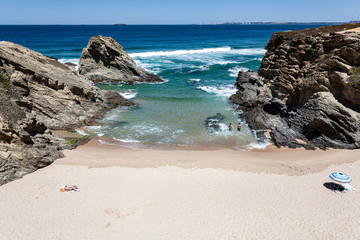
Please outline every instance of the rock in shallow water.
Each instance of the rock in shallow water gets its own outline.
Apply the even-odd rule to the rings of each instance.
[[[223,115],[219,113],[216,114],[216,115],[208,117],[205,121],[205,123],[206,127],[212,130],[220,130],[220,121],[224,119]]]
[[[79,73],[95,83],[114,83],[123,82],[127,83],[142,82],[162,82],[161,78],[148,72],[142,68],[138,67],[128,54],[124,50],[122,46],[113,39],[109,37],[99,36],[95,36],[90,39],[86,48],[84,48],[80,59],[79,68]]]

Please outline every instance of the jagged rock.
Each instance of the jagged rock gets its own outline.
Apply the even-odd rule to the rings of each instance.
[[[132,103],[122,97],[118,93],[103,91],[99,89],[90,81],[81,76],[68,66],[59,62],[55,59],[47,57],[19,45],[9,42],[0,42],[0,146],[0,185],[42,167],[49,165],[56,159],[63,156],[61,145],[63,140],[53,135],[50,129],[68,129],[94,121],[106,111],[120,105],[132,105]]]
[[[258,130],[270,129],[272,139],[277,146],[302,147],[310,149],[317,147],[322,148],[359,148],[360,136],[360,34],[350,34],[328,33],[323,27],[321,31],[313,30],[308,30],[273,34],[266,48],[268,50],[263,59],[258,72],[239,72],[236,85],[238,92],[230,97],[231,101],[237,104],[243,112],[243,116],[251,128]]]
[[[220,121],[224,119],[223,115],[219,113],[215,114],[217,115],[211,116],[206,118],[205,123],[206,127],[213,130],[220,130]]]
[[[137,66],[135,62],[131,58],[124,50],[122,46],[113,39],[109,37],[99,36],[94,36],[89,41],[87,47],[83,49],[80,60],[79,67],[79,73],[94,82],[99,83],[106,82],[113,83],[124,82],[128,83],[141,82],[162,82],[161,78],[153,74],[149,73],[143,69]]]

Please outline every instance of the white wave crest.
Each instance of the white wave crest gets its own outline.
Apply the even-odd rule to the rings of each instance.
[[[217,96],[228,97],[229,97],[237,92],[237,90],[233,85],[230,85],[226,86],[222,86],[218,87],[212,86],[198,86],[197,88],[209,93],[216,94]]]
[[[265,149],[270,145],[272,144],[269,142],[264,142],[262,143],[250,143],[248,146],[249,150],[254,149]]]
[[[191,78],[190,80],[189,78],[189,81],[194,82],[200,82],[202,80],[200,79]]]
[[[88,126],[87,129],[89,129],[91,131],[96,131],[101,130],[102,127],[99,125],[95,126]]]
[[[150,134],[162,133],[164,130],[157,126],[151,125],[137,125],[133,127],[135,132]]]
[[[209,53],[216,52],[226,52],[231,51],[231,48],[229,47],[222,47],[218,48],[208,48],[193,50],[184,50],[164,51],[158,51],[144,52],[128,54],[132,57],[145,57],[164,56],[172,56],[176,55],[193,54]]]
[[[251,48],[247,49],[236,49],[232,50],[232,53],[242,55],[256,55],[265,54],[266,52],[266,50],[261,48]]]
[[[114,140],[119,141],[125,143],[140,143],[141,141],[129,139],[125,139],[113,138]]]
[[[227,70],[231,73],[229,75],[232,77],[237,77],[239,72],[240,71],[244,71],[244,72],[249,70],[248,68],[242,67],[234,67]]]
[[[96,135],[100,137],[104,136],[104,133],[102,131],[102,126],[98,125],[100,126],[89,126],[87,127],[88,131],[92,132],[93,133],[98,134]]]
[[[138,92],[132,91],[120,91],[122,92],[118,92],[121,96],[127,99],[131,99],[136,97],[137,93]]]
[[[227,125],[223,123],[219,123],[219,130],[222,132],[229,132],[228,126]]]
[[[76,129],[76,132],[81,135],[84,136],[90,135],[88,134],[83,130],[79,129]]]
[[[254,55],[263,54],[267,51],[266,50],[261,48],[239,49],[231,49],[231,47],[227,46],[226,47],[212,48],[207,48],[191,50],[185,50],[163,51],[156,51],[144,52],[134,53],[128,54],[132,57],[148,58],[149,57],[170,56],[185,55],[192,54],[196,54],[217,53],[226,53],[244,55]]]
[[[204,65],[206,66],[192,66],[194,69],[189,70],[188,73],[198,72],[201,71],[199,72],[207,71],[211,68],[210,67],[209,65]]]
[[[71,63],[76,65],[75,68],[77,70],[78,70],[79,64],[79,59],[75,58],[68,59],[64,58],[58,59],[59,62],[64,63]]]
[[[161,69],[159,64],[157,63],[145,63],[137,59],[136,59],[134,60],[136,64],[140,67],[145,69],[147,71],[154,74],[157,74],[163,70]]]

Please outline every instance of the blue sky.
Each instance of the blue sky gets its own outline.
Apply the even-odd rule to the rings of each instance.
[[[0,0],[0,24],[111,24],[116,23],[139,24],[180,24],[203,23],[219,23],[229,21],[239,22],[256,21],[299,21],[303,22],[318,21],[336,22],[343,21],[349,21],[352,17],[356,20],[360,12],[360,0],[348,0],[344,1],[336,0],[304,0],[300,1],[282,0],[202,0],[129,0],[125,1],[105,0],[60,0],[62,1],[40,0],[35,1],[27,0]]]

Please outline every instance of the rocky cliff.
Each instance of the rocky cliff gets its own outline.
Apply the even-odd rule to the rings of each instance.
[[[79,68],[79,73],[94,82],[99,83],[105,82],[110,83],[127,82],[125,83],[144,82],[162,82],[162,80],[157,76],[146,71],[138,66],[124,50],[122,46],[113,39],[109,37],[99,36],[95,36],[90,39],[86,48],[84,48],[80,59]]]
[[[262,61],[260,69],[256,72],[239,72],[236,85],[238,92],[229,98],[243,110],[243,117],[248,123],[251,128],[258,130],[270,130],[271,138],[277,146],[301,147],[310,148],[360,148],[360,34],[355,32],[351,33],[340,33],[336,31],[360,26],[358,25],[342,25],[299,31],[292,31],[273,34],[266,47],[267,51]]]
[[[51,163],[57,158],[61,157],[64,140],[53,135],[51,129],[69,129],[89,123],[99,118],[106,111],[120,105],[132,105],[132,103],[122,97],[118,93],[102,91],[91,82],[78,74],[72,68],[53,59],[11,42],[0,42],[0,185]]]

